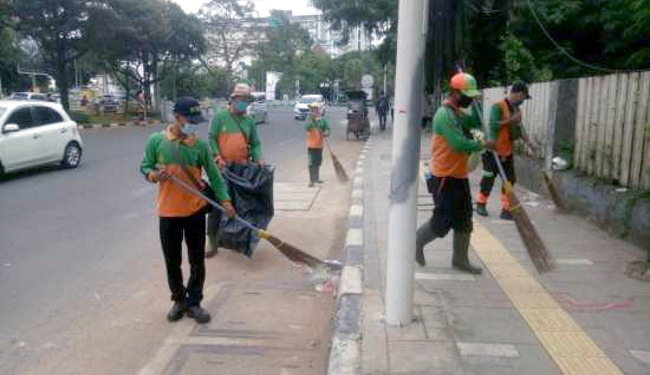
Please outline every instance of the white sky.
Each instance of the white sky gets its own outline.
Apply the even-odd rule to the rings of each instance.
[[[273,9],[286,10],[292,10],[294,15],[310,15],[317,14],[318,10],[312,7],[309,0],[254,0],[256,9],[260,16],[265,17],[270,15],[269,11]],[[196,13],[207,0],[172,0],[181,6],[187,13]]]

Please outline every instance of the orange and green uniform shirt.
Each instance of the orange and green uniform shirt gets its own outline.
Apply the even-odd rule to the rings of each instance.
[[[324,146],[324,137],[328,136],[330,132],[330,128],[328,123],[326,119],[322,118],[317,120],[310,115],[304,125],[304,128],[307,133],[306,142],[307,148],[312,149],[322,149]]]
[[[178,146],[180,158],[187,167],[197,181],[201,181],[202,170],[206,171],[211,186],[215,193],[217,199],[221,201],[230,201],[225,183],[222,179],[213,158],[207,142],[199,139],[195,136],[191,136],[181,141],[169,128],[154,134],[148,140],[140,169],[147,179],[149,173],[161,167],[165,167],[166,173],[171,175],[193,186],[192,181],[188,178],[183,169],[176,161],[175,152],[176,142],[181,142]],[[157,212],[160,217],[187,217],[195,214],[205,207],[207,203],[201,198],[189,192],[171,180],[161,180],[159,184],[159,188],[157,200]]]
[[[468,178],[468,160],[471,153],[480,151],[484,148],[481,142],[466,137],[465,133],[472,129],[481,127],[480,116],[477,111],[473,107],[471,114],[467,114],[459,109],[454,107],[450,102],[446,101],[438,109],[435,114],[432,125],[431,157],[430,168],[431,173],[436,177],[450,177],[460,179],[464,179]]]
[[[262,155],[261,143],[254,120],[246,115],[240,116],[232,114],[227,108],[216,113],[213,117],[209,134],[210,141],[210,145],[214,154],[221,156],[226,162],[246,162],[250,160],[256,162],[260,160]],[[249,153],[249,145],[250,147],[250,156]]]
[[[497,153],[501,157],[506,157],[512,155],[512,137],[510,125],[502,125],[502,122],[509,120],[512,114],[510,106],[505,99],[494,104],[491,109],[490,118],[490,122],[489,137],[491,140],[495,140]]]

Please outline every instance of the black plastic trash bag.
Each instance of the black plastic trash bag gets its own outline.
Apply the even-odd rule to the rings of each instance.
[[[270,166],[263,167],[253,163],[246,164],[231,164],[222,171],[222,175],[228,186],[228,192],[232,200],[233,205],[238,215],[258,228],[266,229],[274,216],[273,191],[274,168]],[[257,245],[259,238],[253,234],[253,231],[237,221],[228,219],[225,215],[221,215],[218,234],[219,240],[219,247],[226,248],[240,252],[248,257],[252,257],[254,249]]]

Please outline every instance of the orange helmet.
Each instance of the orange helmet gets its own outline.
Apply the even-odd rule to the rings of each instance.
[[[477,84],[475,79],[472,75],[462,72],[461,72],[454,75],[451,80],[450,83],[451,88],[459,91],[465,96],[473,98],[479,96],[480,92],[477,88]]]

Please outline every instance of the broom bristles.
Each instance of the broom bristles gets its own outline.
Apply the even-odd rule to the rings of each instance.
[[[333,165],[337,178],[340,182],[345,183],[349,181],[349,179],[348,174],[336,155],[330,150],[330,154],[332,159]]]
[[[515,193],[511,190],[508,194],[508,198],[511,206],[511,210],[517,229],[531,259],[535,267],[539,274],[543,274],[554,269],[555,265],[551,255],[535,228],[528,215]]]
[[[545,171],[541,174],[543,174],[543,178],[549,192],[551,198],[556,208],[563,211],[567,209],[563,202],[560,198],[558,193],[552,181],[548,175],[546,171]]]
[[[268,234],[266,239],[277,249],[284,255],[293,262],[300,263],[304,264],[311,268],[321,267],[325,265],[325,263],[317,258],[303,251],[292,245],[282,241],[278,238],[272,235]]]

